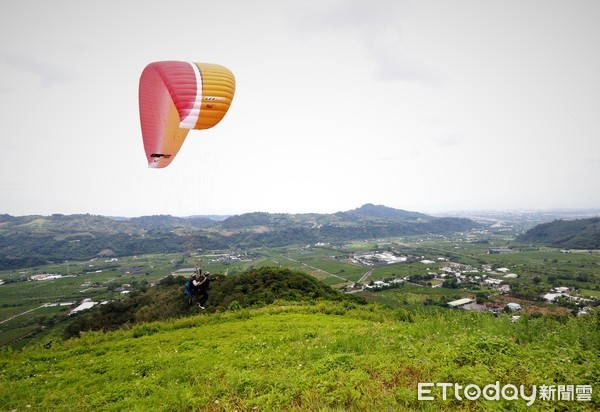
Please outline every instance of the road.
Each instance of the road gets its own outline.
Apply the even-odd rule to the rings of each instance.
[[[360,284],[365,282],[368,277],[372,274],[373,269],[370,269],[356,282]]]
[[[34,311],[45,306],[46,305],[42,305],[40,306],[39,306],[21,313],[13,315],[6,319],[2,321],[0,321],[0,324],[2,324],[11,320],[15,318],[26,314]]]
[[[354,283],[354,282],[348,279],[332,273],[326,271],[316,267],[308,265],[308,264],[302,262],[291,258],[287,256],[281,255],[283,257],[295,263],[302,265],[315,271],[323,273],[329,276],[331,276],[342,280],[346,282]]]

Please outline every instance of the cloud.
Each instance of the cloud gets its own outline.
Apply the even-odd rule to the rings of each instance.
[[[465,138],[462,134],[458,133],[448,133],[432,136],[430,139],[434,144],[440,147],[444,147],[459,146],[465,142]]]
[[[15,150],[19,150],[21,147],[11,142],[8,142],[0,140],[0,150],[3,151]]]
[[[445,77],[426,64],[410,57],[403,52],[403,39],[401,25],[401,21],[412,14],[410,2],[399,0],[381,0],[376,2],[361,0],[352,0],[338,3],[330,7],[302,15],[297,18],[298,27],[305,34],[320,34],[324,32],[344,32],[356,37],[364,51],[374,62],[376,66],[376,76],[379,80],[387,82],[400,81],[423,84],[436,87],[443,85],[446,81]]]
[[[0,51],[0,63],[3,63],[20,71],[32,74],[38,78],[40,87],[47,88],[68,82],[72,80],[72,76],[64,71],[51,66],[23,55],[4,51]]]
[[[380,51],[373,51],[372,54],[378,66],[377,75],[380,80],[385,81],[403,81],[413,83],[419,83],[436,87],[440,87],[447,82],[442,76],[431,69],[427,68],[425,64],[417,61],[411,61],[407,56],[403,56],[386,50]]]

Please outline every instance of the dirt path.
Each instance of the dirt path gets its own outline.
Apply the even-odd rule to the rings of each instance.
[[[318,272],[324,273],[325,274],[342,280],[346,282],[349,282],[354,283],[354,282],[348,279],[332,273],[326,271],[321,269],[307,264],[291,258],[287,256],[281,256],[291,261],[304,266]]]
[[[366,280],[372,273],[373,269],[371,269],[369,270],[356,282],[360,284],[366,281]]]
[[[46,305],[42,305],[37,307],[15,315],[11,316],[8,318],[2,321],[0,321],[0,324],[2,324],[11,320],[17,317],[27,314],[45,306]]]

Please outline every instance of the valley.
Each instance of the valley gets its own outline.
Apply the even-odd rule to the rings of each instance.
[[[335,288],[395,308],[430,311],[449,310],[448,302],[458,299],[469,299],[480,304],[479,309],[495,313],[505,310],[507,302],[518,303],[521,308],[515,315],[555,314],[559,315],[583,313],[598,305],[600,290],[600,252],[596,250],[566,250],[538,245],[515,243],[515,238],[527,228],[520,220],[511,222],[504,219],[475,225],[467,231],[458,232],[316,242],[312,244],[294,243],[283,246],[235,247],[216,249],[195,248],[193,243],[178,253],[153,253],[130,256],[114,256],[103,251],[100,255],[87,260],[73,260],[0,271],[0,346],[20,347],[58,335],[71,318],[70,312],[85,300],[97,303],[126,299],[129,293],[147,289],[166,276],[189,276],[189,270],[197,266],[214,274],[234,276],[252,268],[269,267],[287,268],[307,273]],[[262,224],[273,216],[261,215]],[[543,297],[553,293],[557,299],[550,300]],[[564,288],[556,295],[556,288]]]
[[[598,306],[600,302],[600,250],[574,249],[517,240],[541,222],[533,217],[449,221],[431,233],[430,218],[369,206],[344,216],[297,216],[258,214],[190,225],[189,221],[164,217],[142,218],[134,224],[87,216],[38,218],[3,224],[3,268],[0,273],[0,409],[55,410],[260,410],[271,411],[294,410],[595,410],[598,405]],[[182,285],[197,266],[215,277],[205,311],[188,303]],[[451,382],[458,392],[461,388],[520,387],[525,396],[486,399],[459,392],[453,399],[437,386]],[[41,237],[58,248],[33,249],[18,257],[14,246],[39,244]],[[388,224],[410,229],[390,235]],[[335,222],[322,236],[324,221]],[[135,250],[142,253],[118,254],[117,250]],[[565,238],[565,225],[561,222],[560,237]]]

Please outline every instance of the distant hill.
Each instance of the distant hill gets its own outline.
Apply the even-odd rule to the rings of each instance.
[[[171,216],[150,216],[137,218],[119,219],[87,214],[67,215],[54,214],[50,216],[29,216],[15,217],[7,215],[0,215],[0,269],[13,269],[44,264],[50,261],[84,260],[103,255],[125,256],[130,255],[162,252],[166,253],[184,251],[192,244],[201,244],[208,248],[227,248],[227,244],[221,242],[219,237],[211,237],[204,233],[201,229],[218,222],[201,217],[189,218],[179,218]]]
[[[473,221],[465,218],[440,218],[418,213],[369,204],[356,209],[332,214],[286,214],[250,213],[230,217],[213,227],[228,232],[230,243],[238,247],[248,247],[264,245],[275,247],[296,243],[337,242],[360,239],[368,239],[398,236],[430,234],[444,234],[469,230],[479,225]]]
[[[127,219],[129,222],[135,224],[135,225],[145,229],[171,229],[179,227],[183,227],[202,228],[211,226],[215,224],[216,219],[202,216],[186,217],[176,217],[169,215],[155,215],[151,216],[146,216]]]
[[[274,214],[262,212],[215,218],[197,216],[184,218],[167,215],[146,216],[133,218],[115,218],[87,214],[15,217],[7,215],[0,215],[0,269],[13,269],[44,264],[49,261],[84,260],[101,255],[124,256],[151,253],[172,253],[198,249],[209,250],[266,246],[276,247],[294,244],[310,244],[320,242],[344,242],[350,240],[426,234],[443,234],[469,230],[479,225],[470,219],[448,217],[442,218],[381,206],[367,204],[357,209],[331,214]]]
[[[569,249],[600,249],[600,217],[572,220],[556,220],[552,222],[541,224],[536,226],[517,238],[518,242],[536,243]]]
[[[397,209],[392,208],[381,205],[365,204],[359,208],[349,211],[335,213],[340,217],[348,219],[378,219],[392,221],[396,220],[419,219],[430,219],[431,217],[425,214]]]
[[[455,230],[464,230],[477,226],[474,221],[464,218],[439,218],[420,213],[391,208],[381,205],[365,204],[359,208],[348,211],[342,211],[331,214],[319,214],[315,213],[305,214],[273,214],[261,212],[255,213],[250,213],[229,217],[217,226],[227,229],[244,229],[260,227],[306,227],[341,226],[348,227],[379,226],[383,224],[400,224],[409,232],[419,233],[442,232],[447,230],[446,224],[452,222],[450,231]],[[454,229],[460,226],[464,229]]]

